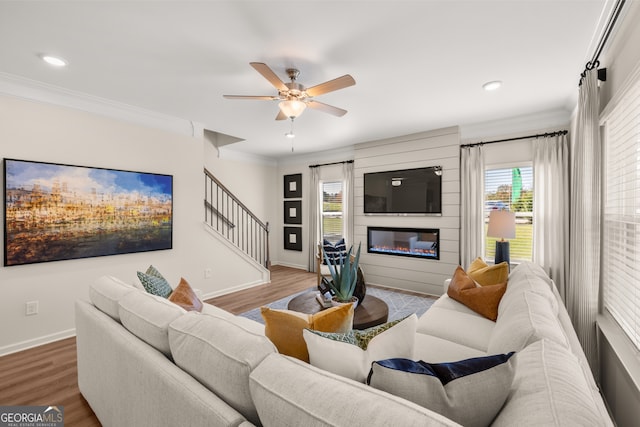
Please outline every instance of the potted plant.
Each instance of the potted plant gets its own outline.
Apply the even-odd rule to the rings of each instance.
[[[345,256],[330,259],[325,252],[324,257],[332,278],[328,283],[334,294],[334,300],[343,303],[354,302],[354,308],[358,301],[353,295],[356,287],[358,272],[358,268],[361,246],[359,243],[356,255],[352,255],[353,246],[351,246]]]

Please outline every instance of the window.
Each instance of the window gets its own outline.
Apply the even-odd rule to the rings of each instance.
[[[516,220],[516,237],[510,240],[510,259],[515,262],[519,261],[532,260],[533,235],[533,170],[531,166],[517,167],[485,169],[485,195],[484,199],[485,237],[488,226],[489,212],[494,209],[515,212]],[[485,259],[494,259],[496,238],[486,237],[484,255]]]
[[[636,347],[640,350],[640,80],[638,80],[611,111],[606,120],[604,151],[605,156],[603,182],[604,191],[603,200],[602,271],[602,283],[604,294],[604,306],[628,336]]]
[[[321,214],[322,218],[321,227],[321,231],[323,238],[334,244],[338,242],[343,236],[344,232],[343,209],[343,181],[335,181],[331,182],[321,182],[322,195]]]

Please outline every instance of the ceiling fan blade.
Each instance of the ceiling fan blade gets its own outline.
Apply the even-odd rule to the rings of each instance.
[[[287,91],[288,89],[286,85],[282,81],[266,64],[258,62],[251,62],[250,65],[271,83],[274,87],[280,91]]]
[[[323,94],[345,88],[350,86],[355,85],[355,81],[352,76],[348,74],[337,78],[317,85],[310,88],[306,89],[306,93],[311,97],[317,96]]]
[[[280,110],[275,120],[284,120],[288,119],[288,118],[285,113],[284,113]]]
[[[339,117],[344,116],[348,111],[337,107],[336,107],[323,103],[314,100],[310,100],[307,102],[307,106],[313,109],[319,110],[333,115]]]
[[[255,96],[235,95],[223,95],[224,98],[229,99],[240,99],[261,100],[276,100],[281,99],[277,96]]]

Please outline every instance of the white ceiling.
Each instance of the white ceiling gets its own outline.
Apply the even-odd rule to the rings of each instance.
[[[309,108],[295,122],[295,154],[335,149],[357,143],[456,125],[468,125],[559,110],[569,112],[575,107],[579,76],[593,51],[608,0],[414,1],[235,1],[0,1],[0,72],[200,123],[204,128],[242,139],[229,148],[262,156],[281,158],[291,154],[291,141],[284,137],[291,122],[274,120],[279,108],[274,101],[226,100],[222,94],[277,95],[277,91],[248,64],[253,61],[266,63],[286,82],[285,68],[294,67],[301,71],[298,81],[308,87],[350,73],[357,85],[321,96],[315,99],[348,110],[341,119]],[[53,69],[38,58],[43,52],[58,55],[69,61],[68,68]],[[504,86],[494,93],[481,90],[483,82],[502,79]]]

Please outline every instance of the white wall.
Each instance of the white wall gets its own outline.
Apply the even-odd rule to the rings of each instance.
[[[367,283],[375,284],[425,293],[439,295],[443,293],[443,281],[451,276],[459,263],[460,189],[459,168],[460,136],[458,127],[448,128],[360,144],[355,147],[355,169],[354,176],[355,218],[354,243],[361,242],[365,248],[360,257]],[[364,216],[363,173],[433,166],[442,165],[442,194],[443,212],[442,216]],[[366,253],[367,226],[423,228],[440,228],[440,260],[430,260]]]
[[[269,241],[270,259],[271,264],[278,264],[278,259],[276,233],[279,222],[277,196],[279,187],[277,179],[277,162],[233,153],[223,147],[217,148],[210,132],[205,132],[203,150],[204,166],[261,221],[270,227]]]
[[[129,282],[136,280],[136,271],[146,269],[150,263],[156,265],[172,284],[177,284],[181,276],[209,297],[260,283],[261,275],[242,259],[232,255],[226,246],[204,231],[204,217],[203,140],[201,136],[193,137],[170,131],[154,129],[69,108],[0,95],[0,153],[2,157],[29,160],[167,174],[173,175],[174,201],[173,249],[169,250],[0,268],[0,355],[74,334],[73,303],[78,298],[88,299],[88,285],[101,275],[110,274]],[[39,315],[25,316],[26,301],[39,301]],[[214,270],[211,279],[203,278],[206,267]]]

